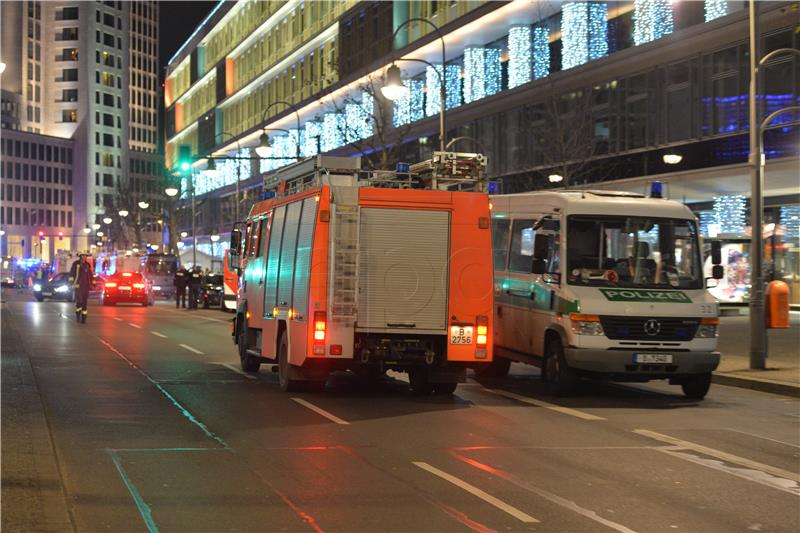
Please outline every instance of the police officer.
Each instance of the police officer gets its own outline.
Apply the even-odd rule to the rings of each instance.
[[[202,281],[202,271],[200,266],[194,266],[188,279],[189,293],[189,309],[197,309],[197,301],[199,296],[199,292]]]
[[[179,268],[175,273],[173,282],[175,289],[176,309],[181,307],[186,308],[186,295],[189,272],[184,268]]]
[[[86,259],[86,254],[80,254],[78,260],[73,263],[70,272],[69,278],[74,288],[76,307],[75,311],[76,315],[76,320],[80,323],[85,323],[88,312],[88,298],[90,289],[93,282],[93,278],[91,266]]]

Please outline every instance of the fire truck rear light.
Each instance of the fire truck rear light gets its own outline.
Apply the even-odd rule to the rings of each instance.
[[[488,317],[484,315],[476,316],[476,343],[478,348],[485,348],[487,344],[488,338]]]
[[[315,341],[324,341],[325,339],[325,331],[323,330],[316,330],[314,333],[314,337]]]
[[[342,345],[335,344],[330,346],[330,354],[333,355],[342,355],[343,349],[342,350]]]
[[[275,317],[278,315],[278,307],[274,307],[273,309],[272,316]]]
[[[483,359],[487,358],[487,350],[484,348],[477,348],[475,352],[475,358],[478,359]]]
[[[483,335],[485,336],[488,332],[488,327],[486,326],[484,326],[480,325],[482,326],[477,326],[477,334],[479,335]]]
[[[315,344],[319,344],[324,343],[326,334],[326,324],[327,320],[325,311],[315,311],[314,316],[314,338]]]
[[[325,346],[323,345],[316,345],[314,346],[313,347],[313,354],[316,355],[325,355]]]
[[[476,345],[481,346],[485,346],[487,343],[487,336],[485,335],[477,335]]]

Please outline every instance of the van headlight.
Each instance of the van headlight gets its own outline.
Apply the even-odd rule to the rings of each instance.
[[[715,338],[718,336],[718,332],[719,318],[703,318],[699,326],[696,334],[696,338]]]
[[[66,285],[62,285],[55,288],[54,291],[58,293],[64,293],[69,291],[69,287]]]
[[[33,287],[34,292],[41,292],[42,288],[43,287],[39,284],[34,284]]]
[[[598,315],[589,315],[573,313],[569,315],[572,332],[578,335],[590,335],[599,336],[604,334],[604,332]]]

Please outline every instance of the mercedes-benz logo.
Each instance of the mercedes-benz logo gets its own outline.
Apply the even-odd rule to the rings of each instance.
[[[648,319],[644,324],[644,329],[645,333],[649,336],[656,336],[660,331],[660,323],[655,319]]]

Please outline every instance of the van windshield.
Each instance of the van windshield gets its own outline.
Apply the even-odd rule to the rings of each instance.
[[[147,273],[153,275],[174,275],[177,269],[177,258],[161,258],[157,259],[153,258],[149,258],[146,263],[146,267],[145,268]]]
[[[700,269],[698,239],[695,223],[689,220],[656,218],[576,215],[568,217],[567,252],[567,271],[568,283],[572,285],[652,288],[672,288],[695,289],[702,288],[702,273]]]

